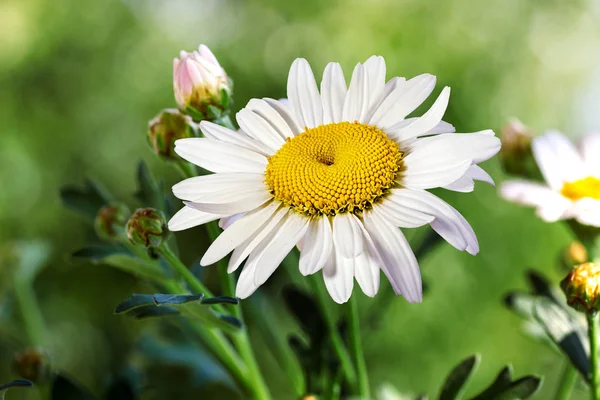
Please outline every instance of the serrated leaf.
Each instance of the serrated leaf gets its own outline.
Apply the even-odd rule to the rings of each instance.
[[[473,355],[463,361],[452,370],[446,379],[439,397],[439,400],[452,400],[457,399],[460,394],[464,391],[466,384],[472,375],[476,368],[478,363],[479,357],[478,355]]]
[[[112,201],[112,196],[97,182],[87,179],[83,187],[69,186],[62,187],[60,190],[60,196],[63,203],[66,207],[80,213],[93,221],[99,209]]]
[[[516,400],[527,399],[536,393],[540,387],[542,382],[542,378],[532,376],[528,376],[520,379],[514,382],[504,391],[496,397],[491,397],[488,399],[509,400]]]
[[[50,399],[53,400],[96,400],[96,397],[91,394],[91,392],[80,385],[76,383],[62,375],[58,375],[53,382]]]
[[[556,304],[551,300],[544,298],[540,298],[536,303],[534,310],[534,315],[537,321],[542,325],[548,336],[561,350],[568,358],[576,369],[578,369],[587,381],[590,371],[588,355],[584,343],[587,343],[581,331],[582,327],[570,316],[566,310]]]
[[[182,295],[168,294],[154,294],[153,299],[154,303],[158,306],[165,305],[176,305],[185,304],[191,302],[196,302],[202,300],[205,294]]]
[[[510,387],[512,380],[512,368],[509,366],[505,366],[501,371],[491,385],[478,395],[471,400],[489,400],[494,399],[503,391]]]

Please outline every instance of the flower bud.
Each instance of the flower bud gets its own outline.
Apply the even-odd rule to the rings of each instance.
[[[133,243],[138,245],[142,245],[148,248],[155,248],[159,247],[168,235],[168,231],[166,222],[162,212],[152,208],[137,209],[127,223],[126,229],[129,240]]]
[[[568,304],[576,310],[588,313],[596,313],[600,308],[600,266],[590,262],[579,265],[573,268],[569,273],[566,278],[561,281],[561,287],[566,295]]]
[[[531,149],[531,142],[533,138],[526,126],[525,127],[518,119],[513,119],[502,128],[502,145],[499,156],[502,166],[508,173],[527,177],[531,177],[531,171],[532,167],[536,169]]]
[[[156,117],[149,122],[148,134],[147,139],[154,153],[165,159],[172,160],[178,160],[177,156],[174,150],[174,142],[179,139],[194,137],[198,137],[198,130],[197,126],[193,121],[191,117],[183,114],[176,109],[164,109]]]
[[[125,226],[131,213],[128,208],[123,204],[118,203],[107,205],[99,209],[95,219],[94,226],[96,232],[99,237],[103,239],[109,240],[125,236]]]
[[[229,108],[232,92],[232,83],[214,55],[206,45],[200,45],[198,50],[191,53],[181,51],[179,59],[175,58],[173,64],[173,80],[175,97],[178,105],[182,111],[191,115],[195,120],[210,119],[218,119]]]
[[[585,247],[581,242],[575,241],[568,246],[563,250],[562,259],[562,264],[566,266],[570,269],[575,265],[584,263],[588,261],[588,255]]]
[[[16,372],[21,378],[29,380],[35,383],[42,383],[48,381],[51,377],[51,371],[50,362],[48,356],[39,350],[34,348],[30,348],[25,350],[22,352],[15,355],[13,365]]]

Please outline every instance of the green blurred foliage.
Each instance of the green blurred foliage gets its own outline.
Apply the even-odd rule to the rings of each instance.
[[[174,170],[154,159],[145,142],[146,123],[161,109],[175,105],[171,89],[171,62],[180,49],[192,50],[201,42],[210,46],[235,82],[235,109],[239,109],[252,97],[285,97],[287,71],[294,57],[306,57],[312,64],[318,80],[327,61],[340,61],[348,78],[353,65],[375,53],[386,57],[389,77],[432,73],[438,76],[439,85],[451,85],[453,93],[446,119],[461,133],[499,127],[513,115],[537,129],[578,127],[574,98],[584,91],[593,67],[597,66],[598,14],[591,1],[455,0],[308,0],[304,1],[262,0],[86,0],[3,0],[0,4],[0,115],[2,126],[0,138],[0,243],[41,237],[53,245],[52,259],[37,281],[35,288],[50,332],[49,349],[55,364],[98,393],[103,387],[108,371],[118,371],[131,357],[133,338],[152,327],[113,315],[113,306],[133,292],[145,290],[130,276],[101,266],[75,263],[65,255],[84,246],[94,233],[82,219],[61,207],[57,191],[63,184],[81,184],[87,175],[100,179],[117,198],[136,206],[132,198],[137,160],[146,159],[159,176],[164,176],[168,187],[178,179]],[[443,245],[422,262],[423,275],[431,287],[422,305],[410,305],[399,297],[386,309],[382,324],[363,339],[372,385],[390,382],[404,392],[421,392],[437,387],[450,368],[469,354],[480,352],[486,361],[472,383],[468,393],[477,393],[506,363],[513,363],[517,375],[538,374],[546,376],[544,389],[537,397],[548,398],[564,365],[558,356],[522,334],[519,320],[501,306],[501,297],[507,290],[523,286],[523,271],[529,267],[539,268],[557,280],[556,258],[570,236],[561,226],[545,224],[535,218],[532,211],[502,202],[495,189],[479,183],[474,195],[442,193],[471,222],[481,242],[481,253],[475,258]],[[289,394],[281,370],[266,353],[266,343],[256,336],[256,346],[277,399]],[[200,229],[181,234],[182,241],[190,245],[183,257],[191,263],[208,247]],[[10,359],[25,344],[0,341],[0,382],[11,380]],[[364,314],[379,312],[357,291]],[[496,160],[485,166],[498,181],[503,179]],[[35,398],[35,392],[13,392],[10,399]],[[289,318],[280,324],[273,319],[273,329],[292,330]]]

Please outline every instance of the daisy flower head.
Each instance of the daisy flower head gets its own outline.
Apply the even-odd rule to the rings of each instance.
[[[201,265],[211,265],[231,252],[228,271],[233,272],[246,260],[237,284],[236,295],[244,299],[266,281],[295,245],[300,249],[299,271],[305,276],[321,271],[327,288],[335,302],[344,303],[350,298],[355,280],[366,295],[374,297],[380,286],[380,269],[386,275],[396,293],[402,295],[410,302],[420,302],[422,298],[421,276],[416,258],[400,228],[414,228],[428,224],[457,249],[476,254],[479,250],[476,236],[467,221],[451,206],[426,190],[439,187],[465,192],[473,191],[474,180],[493,181],[477,164],[490,158],[499,151],[500,143],[491,130],[468,134],[455,134],[452,125],[442,121],[451,90],[446,86],[428,111],[419,118],[407,118],[433,91],[437,79],[428,73],[408,80],[397,77],[386,82],[386,66],[383,57],[374,56],[355,67],[348,87],[339,63],[326,65],[319,90],[308,61],[296,59],[290,69],[287,89],[289,107],[274,99],[253,99],[236,115],[242,134],[209,122],[200,123],[205,137],[178,140],[175,150],[181,157],[214,173],[185,180],[173,186],[174,195],[185,201],[185,206],[168,223],[173,232],[218,219],[224,231],[212,244],[201,260]]]
[[[534,138],[532,142],[532,153],[545,181],[543,184],[522,180],[511,180],[501,184],[500,193],[504,198],[522,204],[536,207],[537,216],[548,222],[553,222],[564,219],[575,219],[581,224],[600,227],[600,156],[600,134],[589,134],[581,139],[577,148],[564,136],[557,132],[549,132],[542,136]]]

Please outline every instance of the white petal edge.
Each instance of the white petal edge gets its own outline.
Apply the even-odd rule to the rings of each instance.
[[[339,63],[331,62],[325,68],[321,84],[321,96],[323,108],[323,123],[326,124],[342,122],[342,115],[347,89],[343,71]]]
[[[184,206],[168,221],[168,229],[173,232],[185,230],[197,226],[210,222],[223,217],[223,215],[208,213],[204,212],[185,206]]]
[[[184,159],[196,165],[216,173],[227,172],[263,173],[267,164],[267,158],[256,152],[228,143],[205,138],[188,138],[175,141],[175,152]]]
[[[301,274],[305,276],[310,275],[322,269],[328,260],[333,248],[333,240],[331,224],[328,217],[316,217],[311,221],[302,243],[302,248],[300,253],[299,268]]]
[[[301,127],[314,128],[323,123],[323,109],[321,99],[312,70],[306,59],[298,58],[293,63],[289,73],[287,89],[289,101],[295,116]]]

